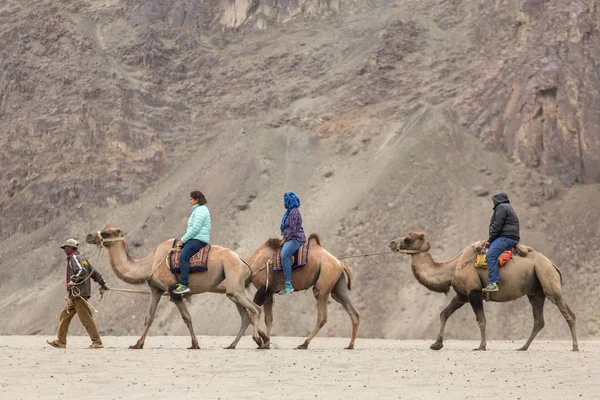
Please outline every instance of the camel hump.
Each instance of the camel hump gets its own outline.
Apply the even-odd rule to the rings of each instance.
[[[319,236],[316,234],[314,233],[310,235],[308,239],[309,243],[310,243],[311,240],[315,240],[317,245],[321,246],[321,244]]]
[[[272,249],[276,250],[280,248],[281,246],[281,244],[280,239],[276,238],[271,238],[267,240],[265,244],[266,245]]]
[[[531,252],[536,251],[531,247],[520,244],[519,244],[515,247],[517,255],[521,256],[522,257],[527,257],[528,253]]]

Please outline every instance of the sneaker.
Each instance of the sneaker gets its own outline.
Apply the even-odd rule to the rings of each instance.
[[[53,347],[57,348],[64,349],[66,348],[66,344],[61,343],[57,340],[47,340],[47,343]]]
[[[490,283],[490,284],[481,290],[484,292],[494,292],[499,290],[497,284],[495,283]]]
[[[90,349],[100,349],[104,348],[103,344],[101,343],[93,343],[87,348]]]
[[[174,294],[184,294],[190,292],[190,288],[182,284],[178,284],[176,288],[173,291]]]
[[[286,295],[291,293],[295,291],[294,290],[291,284],[292,283],[286,283],[284,289],[279,292],[279,295]]]

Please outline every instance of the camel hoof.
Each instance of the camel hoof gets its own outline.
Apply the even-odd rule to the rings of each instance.
[[[572,351],[575,352],[579,352],[579,348],[578,347],[574,347]]]
[[[229,350],[233,350],[237,347],[233,345],[230,345],[226,347],[223,349]]]
[[[302,344],[297,347],[296,348],[296,349],[300,349],[304,350],[308,349],[308,345],[306,344]]]
[[[143,349],[143,343],[142,345],[136,344],[131,346],[130,345],[129,349]]]
[[[436,342],[430,346],[430,349],[435,350],[439,350],[443,348],[443,343],[439,342]]]
[[[529,348],[522,347],[518,349],[515,350],[518,351],[527,351],[528,349]]]
[[[484,348],[481,347],[473,349],[473,351],[486,351],[486,349],[487,348],[483,347]]]
[[[196,343],[194,343],[191,345],[192,346],[187,349],[189,350],[193,350],[200,349],[199,345]]]
[[[261,345],[257,348],[262,350],[266,349],[270,349],[270,343],[266,343]]]
[[[354,345],[349,345],[349,346],[344,349],[350,350],[353,350],[354,349]]]

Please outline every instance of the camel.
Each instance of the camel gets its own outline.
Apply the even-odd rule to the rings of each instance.
[[[483,247],[483,242],[477,242],[466,248],[449,261],[439,263],[434,261],[429,252],[430,246],[426,233],[414,230],[407,235],[389,242],[389,247],[392,251],[412,255],[412,271],[419,282],[431,291],[447,293],[452,286],[457,294],[440,314],[441,326],[437,339],[429,348],[436,350],[443,349],[443,335],[446,322],[450,316],[467,302],[471,304],[480,330],[481,340],[479,347],[473,350],[486,350],[486,320],[483,307],[482,290],[488,283],[488,269],[475,268],[474,261],[476,254]],[[544,325],[543,308],[546,297],[556,305],[565,319],[570,329],[573,343],[573,351],[578,351],[575,325],[576,317],[567,304],[562,293],[562,273],[552,262],[541,253],[525,246],[519,246],[525,248],[524,257],[516,254],[507,264],[500,268],[500,276],[499,291],[489,293],[489,301],[508,302],[527,295],[533,310],[534,323],[532,332],[527,341],[519,350],[525,352]]]
[[[308,239],[310,244],[307,265],[293,270],[292,283],[295,291],[307,290],[312,287],[313,293],[317,301],[317,323],[307,339],[296,349],[307,349],[311,341],[327,321],[327,305],[329,296],[342,305],[351,318],[352,324],[352,334],[350,342],[346,349],[353,349],[360,322],[360,314],[351,303],[348,292],[351,288],[352,272],[348,267],[322,247],[318,235],[312,234]],[[254,301],[258,306],[263,306],[266,326],[266,339],[260,348],[266,349],[270,347],[270,334],[273,322],[273,295],[283,289],[285,284],[282,271],[272,271],[270,261],[275,251],[281,246],[279,238],[271,238],[258,248],[248,261],[253,271],[253,277],[252,281],[257,290]],[[232,344],[233,348],[240,339],[248,325],[247,320]],[[224,286],[229,286],[227,281]]]
[[[131,284],[139,284],[148,283],[151,290],[151,298],[149,310],[144,323],[144,330],[141,337],[130,349],[142,349],[148,332],[153,321],[160,300],[164,292],[169,292],[185,323],[189,330],[192,342],[190,349],[199,349],[198,341],[193,329],[191,316],[183,300],[183,296],[172,294],[172,287],[178,282],[178,278],[171,273],[166,263],[166,258],[172,247],[173,239],[162,242],[155,247],[151,253],[140,259],[131,259],[127,252],[127,245],[120,228],[110,227],[95,233],[88,234],[86,238],[87,243],[107,248],[112,269],[119,279]],[[228,283],[224,292],[230,300],[234,302],[243,318],[243,323],[247,320],[254,325],[253,338],[260,347],[263,343],[262,337],[265,334],[258,330],[261,309],[246,296],[246,289],[251,283],[252,272],[249,265],[244,262],[237,254],[228,248],[212,245],[209,253],[206,272],[190,274],[189,279],[190,295],[213,291],[226,278]]]

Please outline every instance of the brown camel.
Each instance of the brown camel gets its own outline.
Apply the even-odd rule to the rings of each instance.
[[[130,284],[142,284],[147,282],[151,289],[152,296],[148,313],[145,320],[143,335],[131,349],[142,349],[145,341],[146,336],[152,323],[160,300],[164,292],[169,292],[190,332],[192,343],[190,349],[199,349],[198,341],[193,329],[191,316],[181,296],[172,294],[172,287],[178,282],[178,278],[171,273],[166,263],[166,258],[172,247],[173,239],[162,242],[153,249],[151,253],[140,259],[133,259],[128,256],[126,243],[120,228],[107,228],[102,231],[87,235],[86,242],[91,244],[107,247],[111,266],[118,278]],[[209,255],[206,272],[190,274],[189,279],[190,295],[213,291],[226,278],[228,283],[225,292],[228,298],[234,302],[243,318],[243,324],[247,320],[254,325],[253,339],[259,346],[263,344],[258,328],[261,309],[246,296],[246,289],[251,283],[251,268],[232,250],[220,246],[212,245]]]
[[[348,349],[353,349],[360,322],[360,314],[351,303],[348,292],[351,288],[352,273],[348,267],[322,247],[319,238],[316,234],[312,234],[308,239],[310,243],[307,265],[293,271],[292,285],[296,291],[307,290],[312,287],[314,295],[317,301],[317,321],[316,325],[305,342],[296,348],[301,349],[307,349],[310,342],[317,334],[327,321],[327,305],[330,293],[334,300],[341,304],[349,315],[352,322],[352,334]],[[285,284],[282,271],[272,272],[270,261],[274,253],[280,246],[280,239],[271,238],[255,251],[249,260],[253,273],[253,284],[258,290],[253,301],[258,305],[264,307],[264,311],[266,327],[266,339],[260,348],[270,348],[270,334],[273,322],[273,294],[283,289]],[[232,344],[233,348],[240,339],[248,325],[247,321]],[[228,281],[226,281],[224,286],[228,286]]]
[[[452,286],[457,294],[440,314],[441,326],[437,339],[430,347],[434,350],[440,350],[443,346],[443,334],[447,319],[468,301],[474,310],[481,335],[480,346],[476,350],[486,350],[486,338],[485,333],[486,321],[483,307],[482,290],[488,283],[488,270],[474,267],[474,258],[484,242],[477,242],[466,248],[449,261],[437,263],[428,252],[430,247],[426,233],[417,231],[389,242],[389,248],[393,251],[412,255],[412,271],[419,282],[432,291],[447,293]],[[566,320],[571,332],[573,344],[573,351],[578,351],[575,325],[576,317],[567,304],[562,294],[562,275],[559,269],[541,253],[524,246],[519,246],[525,250],[527,256],[523,257],[515,254],[511,260],[500,269],[499,291],[490,293],[489,301],[502,302],[512,301],[527,295],[533,310],[534,323],[532,332],[526,343],[518,350],[525,351],[544,326],[543,309],[546,297],[556,305]]]

